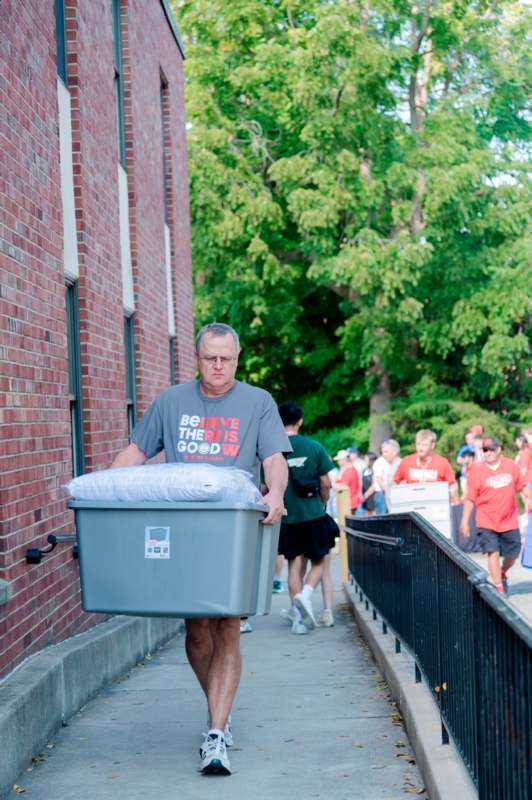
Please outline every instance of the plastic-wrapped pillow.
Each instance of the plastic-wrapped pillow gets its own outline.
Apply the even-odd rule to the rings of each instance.
[[[69,495],[77,500],[128,501],[216,502],[241,503],[258,503],[261,499],[260,493],[252,481],[250,473],[231,467],[218,467],[208,464],[164,463],[102,470],[93,472],[72,479],[65,487]]]

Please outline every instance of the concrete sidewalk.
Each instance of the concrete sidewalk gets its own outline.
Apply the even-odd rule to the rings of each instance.
[[[148,798],[190,800],[211,797],[214,791],[218,800],[252,797],[256,800],[314,798],[350,800],[356,796],[367,800],[402,799],[409,794],[426,797],[404,728],[369,651],[358,632],[346,603],[338,606],[335,628],[317,630],[305,636],[293,636],[278,611],[287,604],[287,594],[274,597],[271,616],[252,619],[253,633],[241,636],[245,670],[232,714],[235,744],[231,751],[232,777],[203,777],[198,771],[200,734],[205,728],[206,704],[185,657],[183,637],[173,641],[108,688],[79,712],[17,780],[18,791],[8,793],[9,800],[22,795],[33,800],[138,800]],[[321,596],[315,600],[316,609],[321,611]],[[338,591],[337,601],[344,599]]]
[[[509,586],[508,602],[528,620],[529,624],[532,624],[532,570],[522,566],[519,560],[508,572]],[[487,556],[479,553],[468,553],[467,555],[477,564],[487,571]]]

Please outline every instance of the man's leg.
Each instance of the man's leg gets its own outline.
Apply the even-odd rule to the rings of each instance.
[[[201,760],[201,769],[204,774],[231,774],[230,765],[226,750],[232,743],[232,738],[226,732],[226,726],[241,675],[240,636],[240,617],[217,619],[195,619],[186,621],[186,650],[189,661],[207,698],[209,718],[209,735],[205,738],[200,750]]]
[[[231,617],[210,620],[211,636],[213,644],[213,651],[207,678],[207,695],[211,728],[223,731],[229,716],[241,675],[242,661],[240,651],[240,618]]]
[[[493,582],[497,587],[502,586],[501,573],[500,556],[499,551],[488,552],[488,570],[491,578]]]
[[[502,574],[506,574],[510,568],[514,565],[517,559],[515,558],[510,558],[506,557],[503,561],[502,566]]]
[[[325,558],[315,561],[311,561],[311,568],[305,579],[305,585],[309,585],[313,590],[322,578],[324,570],[324,566]]]
[[[303,556],[296,556],[296,557],[288,561],[288,587],[290,596],[292,600],[294,596],[300,592],[302,587],[302,574]]]
[[[296,634],[303,634],[308,632],[306,627],[302,621],[300,609],[294,603],[294,597],[301,591],[306,564],[306,559],[302,556],[298,556],[288,560],[288,586],[291,603],[291,609],[287,612],[282,612],[285,617],[291,622],[291,633]]]
[[[331,554],[329,553],[324,557],[323,564],[323,572],[321,581],[322,585],[323,604],[324,608],[319,622],[326,627],[330,627],[334,624],[333,613],[333,591],[332,578],[330,570],[331,558]]]
[[[186,633],[185,647],[189,662],[208,700],[208,677],[214,649],[209,619],[185,619]]]
[[[281,592],[283,587],[282,582],[281,575],[284,561],[284,557],[282,554],[278,554],[276,558],[272,589],[273,593],[277,593]]]
[[[294,605],[300,612],[306,622],[313,628],[317,626],[312,607],[312,596],[315,587],[321,579],[323,572],[324,558],[317,560],[311,560],[311,568],[307,575],[302,589],[294,597]]]
[[[205,694],[208,701],[210,728],[224,729],[238,685],[241,671],[240,640],[240,618],[226,618],[222,619],[186,619],[186,650],[188,659]],[[221,727],[217,724],[225,714],[225,718]]]

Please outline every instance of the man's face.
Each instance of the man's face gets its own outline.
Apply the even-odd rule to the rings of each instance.
[[[416,435],[415,446],[417,455],[422,459],[428,458],[433,451],[435,443],[433,439],[429,438],[423,438]]]
[[[485,463],[490,464],[495,464],[498,462],[501,452],[501,448],[497,447],[496,449],[486,449],[482,452],[484,452],[484,459]]]
[[[197,357],[198,368],[202,390],[209,396],[222,395],[229,391],[233,385],[238,362],[238,354],[233,336],[229,334],[222,336],[217,336],[207,333],[202,336]]]
[[[465,441],[468,446],[473,446],[474,434],[470,431],[465,434]]]
[[[483,440],[481,436],[475,436],[473,440],[473,446],[476,451],[482,451],[482,444]]]
[[[381,449],[382,455],[385,460],[389,463],[392,464],[396,456],[396,452],[395,448],[390,445],[384,444]]]

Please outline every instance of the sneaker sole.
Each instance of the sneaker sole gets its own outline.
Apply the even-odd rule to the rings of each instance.
[[[299,598],[294,598],[294,604],[299,610],[301,614],[304,619],[308,624],[310,628],[316,628],[317,624],[315,619],[313,615],[309,613]]]
[[[222,762],[218,759],[214,759],[210,764],[206,766],[201,770],[203,775],[231,775],[231,770],[222,764]]]

